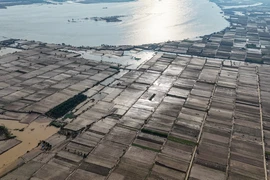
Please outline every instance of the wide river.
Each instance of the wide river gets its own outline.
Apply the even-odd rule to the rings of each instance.
[[[103,44],[118,45],[122,45],[127,44],[134,45],[163,42],[170,40],[181,40],[189,38],[193,38],[222,30],[229,25],[221,13],[221,9],[216,5],[208,0],[139,0],[134,2],[114,3],[103,3],[89,4],[67,3],[56,5],[50,5],[42,4],[13,6],[6,9],[0,9],[0,39],[6,38],[17,38],[31,40],[36,40],[51,43],[63,43],[78,46],[84,45],[95,46]],[[102,21],[97,21],[87,20],[84,18],[99,17],[106,17],[108,16],[126,16],[121,18],[122,22],[115,22],[109,23]],[[75,22],[69,22],[68,20],[72,21],[73,18]]]

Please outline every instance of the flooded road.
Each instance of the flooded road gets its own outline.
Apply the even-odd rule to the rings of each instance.
[[[4,153],[0,155],[0,173],[13,162],[28,151],[29,151],[36,147],[40,140],[44,140],[56,133],[58,129],[52,126],[46,126],[51,122],[47,120],[41,120],[35,121],[28,125],[29,124],[24,124],[17,122],[19,121],[1,120],[0,118],[0,125],[3,125],[7,127],[13,135],[18,136],[15,138],[23,142]],[[19,129],[23,129],[24,127],[24,131],[18,131]]]

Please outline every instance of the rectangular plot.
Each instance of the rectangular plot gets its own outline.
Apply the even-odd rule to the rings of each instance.
[[[12,148],[21,143],[21,141],[16,139],[8,139],[10,140],[0,141],[0,154],[2,154]]]

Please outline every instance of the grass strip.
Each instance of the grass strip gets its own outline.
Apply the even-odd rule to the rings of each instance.
[[[144,128],[145,129],[140,130],[144,133],[155,135],[161,137],[167,138],[168,136],[168,134],[166,133],[164,133],[152,130]]]
[[[170,136],[169,135],[168,140],[178,143],[183,144],[190,146],[195,146],[198,144],[196,143],[191,141],[178,138],[176,137]]]
[[[134,143],[131,145],[137,147],[144,149],[156,152],[160,152],[160,150],[155,149],[144,146]]]
[[[265,62],[261,59],[252,59],[248,58],[244,61],[247,62],[260,64],[263,64]]]

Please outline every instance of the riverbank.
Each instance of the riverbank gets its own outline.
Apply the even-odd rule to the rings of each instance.
[[[170,41],[154,45],[156,46],[146,45],[140,47],[145,48],[151,47],[155,50],[164,52],[182,54],[199,56],[223,59],[227,59],[241,61],[265,64],[270,64],[270,40],[269,27],[270,23],[269,20],[270,16],[268,12],[270,11],[270,4],[268,3],[252,5],[253,4],[248,5],[243,8],[243,5],[231,4],[231,2],[227,4],[223,2],[221,4],[217,3],[221,7],[229,7],[228,5],[233,7],[223,9],[225,18],[230,22],[230,26],[219,32],[212,33],[201,37],[201,39],[197,40]],[[94,49],[109,50],[115,50],[120,47],[101,46]]]
[[[255,7],[250,6],[246,8],[240,8],[243,6],[236,2],[233,4],[230,2],[226,4],[218,2],[215,3],[220,6],[238,5],[238,8],[227,9],[223,9],[224,12],[218,13],[224,21],[224,17],[230,24],[222,30],[221,29],[213,33],[212,32],[207,35],[202,35],[200,39],[196,40],[168,41],[158,41],[162,34],[151,31],[151,35],[155,41],[162,42],[164,43],[147,43],[143,45],[115,46],[105,45],[111,43],[106,43],[101,46],[80,46],[84,49],[93,49],[97,51],[116,51],[128,49],[141,48],[141,49],[176,53],[209,57],[242,61],[262,63],[269,63],[269,51],[268,46],[269,35],[267,26],[268,20],[267,21],[268,16],[266,12],[269,10],[267,3]],[[101,38],[104,38],[104,42],[111,42],[115,37],[111,38],[116,34],[113,31],[108,34],[115,34],[110,36],[100,34],[96,37],[101,43]],[[115,24],[114,23],[94,22],[87,21],[87,23],[105,23],[104,26],[121,26],[121,23],[126,24],[126,18],[130,18],[130,16],[126,17],[123,17],[123,21]],[[84,26],[85,21],[79,22],[75,23],[68,23],[71,25],[80,26]],[[248,24],[251,21],[255,21],[258,27],[250,28]],[[137,42],[142,42],[149,41],[145,38],[141,41],[140,38],[135,38]],[[90,37],[83,40],[89,44],[89,39],[96,41]],[[132,41],[125,40],[123,44],[132,44]],[[154,29],[158,29],[168,35],[169,32],[164,31],[157,27]],[[125,31],[133,35],[136,34],[126,29]],[[142,37],[150,37],[144,34],[137,34]],[[74,38],[77,40],[73,40],[80,44],[80,39]],[[68,39],[73,38],[73,36],[71,35],[64,39]],[[125,36],[120,35],[118,40],[124,38]],[[182,27],[189,24],[184,23],[180,26]],[[263,26],[261,26],[261,19],[263,19]],[[176,32],[177,36],[182,33]],[[199,28],[194,26],[193,30]],[[103,5],[100,6],[103,12]],[[253,1],[250,1],[250,5],[252,5]],[[67,22],[67,18],[63,21]],[[97,24],[94,26],[98,26],[101,24]],[[128,37],[131,38],[134,42],[134,38]],[[109,9],[105,9],[106,12]],[[264,33],[260,31],[266,31]],[[212,27],[216,25],[211,25]],[[115,40],[112,44],[116,42]]]

